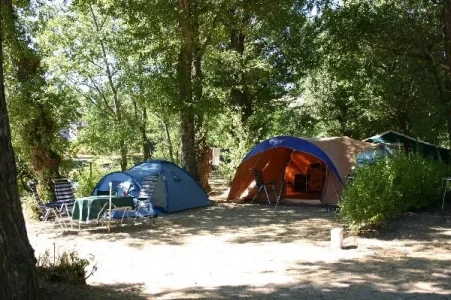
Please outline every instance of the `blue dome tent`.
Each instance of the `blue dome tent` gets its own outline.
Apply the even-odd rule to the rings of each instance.
[[[98,183],[94,189],[92,195],[97,195],[109,190],[109,182],[112,182],[113,188],[118,194],[125,193],[134,197],[138,197],[143,181],[146,176],[159,176],[151,199],[152,204],[154,208],[163,212],[174,212],[208,205],[209,201],[208,196],[199,184],[184,170],[178,166],[170,162],[163,160],[153,160],[138,164],[124,172],[115,172],[105,175]]]

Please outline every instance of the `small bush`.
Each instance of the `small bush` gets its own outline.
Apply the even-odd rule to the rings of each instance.
[[[84,259],[79,257],[76,251],[63,252],[61,255],[56,255],[54,250],[54,254],[52,257],[47,249],[43,255],[38,258],[37,263],[37,270],[39,278],[40,278],[49,282],[54,282],[76,284],[86,284],[86,279],[90,276],[97,270],[95,264],[91,270],[88,274],[88,267],[94,259],[93,255],[88,259]]]
[[[101,169],[97,164],[91,163],[73,171],[73,173],[69,175],[76,183],[76,192],[75,190],[76,197],[84,197],[91,194],[99,180],[104,176],[106,172]]]
[[[243,140],[237,142],[236,147],[231,150],[225,150],[221,152],[221,159],[218,170],[224,179],[229,183],[231,183],[234,177],[237,170],[243,159],[249,150],[248,144]]]
[[[387,220],[407,211],[416,210],[440,204],[442,178],[450,174],[450,167],[442,163],[425,159],[419,155],[409,155],[399,154],[368,166],[356,169],[354,179],[344,191],[340,205],[340,217],[355,230],[381,225]]]
[[[27,220],[32,220],[39,221],[41,216],[41,211],[33,195],[27,194],[23,196],[22,195],[21,200],[24,215]]]

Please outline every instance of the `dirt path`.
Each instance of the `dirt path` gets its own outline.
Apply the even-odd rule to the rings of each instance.
[[[329,230],[337,225],[333,213],[320,208],[302,207],[278,207],[275,211],[273,206],[233,204],[221,203],[214,206],[167,215],[158,219],[155,225],[144,225],[117,227],[109,234],[105,228],[85,229],[79,233],[75,230],[62,236],[55,226],[30,223],[28,227],[31,243],[38,253],[53,247],[54,242],[59,251],[75,249],[83,256],[94,254],[98,270],[88,281],[95,286],[85,291],[86,296],[80,296],[83,291],[74,291],[75,298],[100,299],[108,293],[121,296],[113,299],[218,299],[239,298],[264,299],[451,299],[451,218],[449,214],[412,215],[395,222],[376,238],[356,238],[346,235],[345,242],[346,250],[330,250],[329,245]]]

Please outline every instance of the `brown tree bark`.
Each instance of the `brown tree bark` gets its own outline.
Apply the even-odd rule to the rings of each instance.
[[[53,134],[55,125],[55,122],[50,114],[44,106],[40,103],[33,103],[38,114],[34,120],[30,120],[31,124],[26,127],[27,132],[23,133],[23,137],[31,149],[30,158],[33,171],[39,179],[39,192],[42,196],[42,199],[51,200],[55,199],[54,190],[52,179],[59,178],[61,177],[59,170],[61,162],[61,156],[52,147]]]
[[[182,135],[181,139],[182,143],[182,164],[186,171],[190,173],[193,178],[197,181],[199,180],[198,172],[197,167],[198,164],[197,159],[197,153],[195,143],[195,121],[194,114],[190,112],[182,111],[181,110],[180,115],[182,121],[181,124],[181,131]]]
[[[168,120],[165,118],[163,121],[163,123],[165,130],[167,140],[168,144],[168,148],[171,162],[175,162],[174,152],[173,149],[173,145],[172,140],[170,134]]]
[[[210,185],[209,184],[209,178],[212,168],[212,149],[204,142],[200,143],[198,151],[198,167],[199,179],[199,183],[206,192],[209,193],[212,189]]]
[[[192,13],[193,0],[178,0],[178,8],[180,16],[179,23],[179,27],[181,34],[181,45],[178,60],[177,73],[179,88],[179,96],[181,107],[180,113],[181,125],[182,157],[182,165],[193,177],[197,182],[199,178],[197,167],[197,156],[195,138],[195,105],[193,101],[193,77],[192,79],[194,33]]]
[[[443,0],[443,26],[444,48],[444,54],[443,56],[444,62],[442,66],[446,74],[445,79],[444,88],[446,96],[443,100],[446,108],[446,118],[448,133],[448,137],[450,146],[451,148],[451,101],[447,95],[451,95],[451,0]]]
[[[0,299],[38,299],[38,285],[35,264],[34,252],[30,244],[28,239],[21,207],[17,185],[15,159],[11,141],[11,133],[9,125],[4,88],[3,65],[3,31],[5,7],[11,3],[6,0],[1,0],[0,3],[0,154],[0,258]]]
[[[147,119],[147,109],[144,107],[142,111],[142,115],[140,128],[141,134],[142,144],[143,160],[146,161],[150,159],[151,157],[151,151],[149,141],[147,135],[146,129]]]
[[[148,140],[146,131],[147,119],[147,109],[143,106],[141,113],[141,117],[139,115],[138,103],[137,102],[133,97],[132,100],[132,104],[133,102],[135,120],[139,120],[141,118],[141,120],[139,123],[138,127],[141,134],[142,149],[143,161],[148,161],[151,155],[150,152],[150,145]]]
[[[207,143],[207,133],[204,122],[205,113],[199,109],[196,114],[196,142],[197,164],[197,170],[199,179],[199,183],[207,193],[212,190],[209,184],[209,178],[211,171],[211,150]],[[193,38],[194,42],[193,51],[193,97],[196,104],[202,102],[203,94],[203,73],[202,69],[203,53],[203,48],[200,41],[199,22],[198,23],[199,17],[196,9],[194,9],[193,18]]]

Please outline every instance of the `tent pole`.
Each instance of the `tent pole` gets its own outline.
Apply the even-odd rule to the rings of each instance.
[[[323,198],[325,194],[325,191],[327,188],[328,181],[327,180],[329,172],[329,168],[326,163],[325,166],[326,164],[325,170],[325,174],[324,179],[322,183],[322,188],[320,196],[320,200],[322,203]]]
[[[291,151],[288,157],[283,166],[282,173],[282,182],[280,190],[279,195],[277,198],[276,204],[274,208],[275,209],[276,209],[280,202],[285,186],[285,174],[286,168],[289,163],[292,159],[292,158],[294,151],[292,148]]]
[[[112,202],[112,182],[109,182],[109,207],[108,220],[107,229],[109,233],[110,231],[111,214]]]

